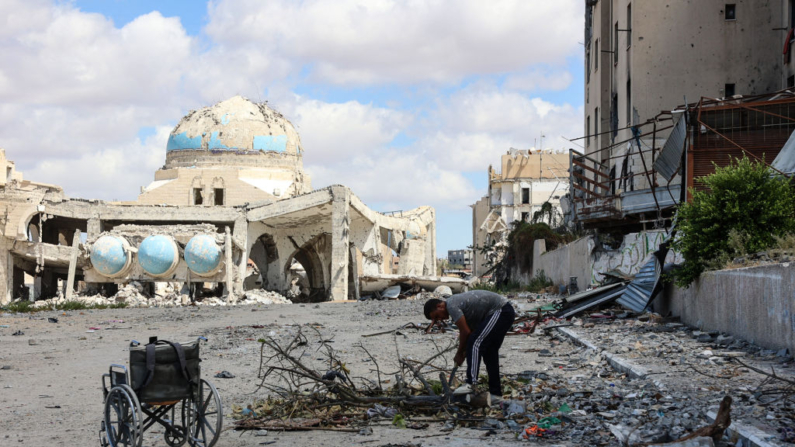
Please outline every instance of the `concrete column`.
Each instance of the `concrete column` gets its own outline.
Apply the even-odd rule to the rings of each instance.
[[[351,264],[349,268],[353,273],[352,275],[354,283],[351,285],[353,288],[353,299],[359,300],[360,296],[358,266],[357,251],[355,245],[350,245],[350,260]]]
[[[230,227],[226,226],[225,229],[225,261],[226,283],[226,290],[227,294],[226,299],[227,302],[232,302],[236,301],[234,291],[234,270],[238,267],[232,263],[232,240]]]
[[[80,231],[76,230],[73,237],[70,256],[70,262],[69,266],[66,286],[65,297],[68,300],[72,300],[74,293],[74,285],[75,281],[77,260],[79,252],[80,238]]]
[[[336,301],[348,299],[348,274],[350,253],[349,249],[350,233],[350,192],[347,188],[340,186],[331,187],[332,196],[331,239],[330,286],[329,299]]]
[[[14,266],[13,259],[8,250],[6,238],[0,238],[0,304],[4,305],[9,303],[13,297],[13,272]]]
[[[87,240],[93,241],[99,236],[102,231],[102,223],[100,219],[96,218],[92,218],[87,220]]]
[[[235,220],[232,235],[234,245],[240,249],[241,255],[237,267],[237,277],[234,283],[234,292],[241,296],[244,292],[243,283],[246,277],[247,269],[248,252],[247,249],[249,247],[248,238],[248,222],[245,217],[241,217]]]

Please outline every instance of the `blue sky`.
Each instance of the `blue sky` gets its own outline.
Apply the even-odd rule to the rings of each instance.
[[[15,20],[0,33],[0,116],[0,144],[30,179],[62,184],[71,197],[132,200],[164,162],[167,134],[186,112],[239,94],[267,102],[297,125],[305,149],[304,163],[315,188],[344,183],[372,208],[387,211],[432,204],[437,210],[437,255],[471,245],[471,205],[486,193],[486,169],[511,147],[530,148],[541,131],[545,134],[544,147],[560,149],[571,147],[561,136],[572,138],[582,134],[583,71],[582,53],[583,5],[581,0],[493,0],[440,0],[421,2],[346,0],[216,0],[212,2],[155,0],[9,0],[0,5],[0,13]]]

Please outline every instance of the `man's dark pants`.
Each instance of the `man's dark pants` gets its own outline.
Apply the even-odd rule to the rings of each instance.
[[[503,342],[505,335],[512,325],[515,317],[514,308],[508,303],[500,309],[482,321],[469,337],[467,343],[467,383],[474,384],[477,380],[481,357],[485,365],[488,376],[489,388],[490,393],[496,395],[502,395],[499,371],[499,350]]]

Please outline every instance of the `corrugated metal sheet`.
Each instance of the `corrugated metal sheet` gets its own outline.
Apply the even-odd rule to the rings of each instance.
[[[795,173],[795,132],[793,132],[773,162],[771,166],[776,169],[788,175]]]
[[[572,307],[562,310],[554,315],[558,318],[567,318],[578,314],[586,310],[611,301],[615,300],[623,294],[626,288],[626,285],[622,285],[618,287],[605,286],[603,291],[601,291],[588,300],[582,301]]]
[[[640,270],[633,281],[628,285],[621,297],[616,300],[619,304],[636,312],[643,312],[652,296],[655,287],[660,278],[661,268],[660,264],[656,256],[653,253],[650,259]]]
[[[601,294],[613,288],[618,287],[622,284],[620,283],[617,283],[608,285],[577,293],[569,296],[564,299],[569,303],[574,303],[596,295]]]
[[[675,176],[679,169],[686,138],[686,121],[684,118],[684,113],[677,114],[677,121],[659,156],[654,162],[653,169],[669,181]]]

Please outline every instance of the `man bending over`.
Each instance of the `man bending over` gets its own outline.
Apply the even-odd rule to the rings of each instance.
[[[430,298],[424,305],[424,315],[434,324],[449,318],[455,323],[459,330],[459,345],[454,360],[456,366],[460,366],[466,357],[467,364],[466,384],[455,390],[453,394],[468,394],[473,391],[472,386],[477,381],[481,358],[485,362],[492,404],[502,401],[502,391],[499,372],[499,351],[506,333],[512,326],[515,316],[514,310],[505,297],[492,292],[476,290],[452,296],[445,301]]]

